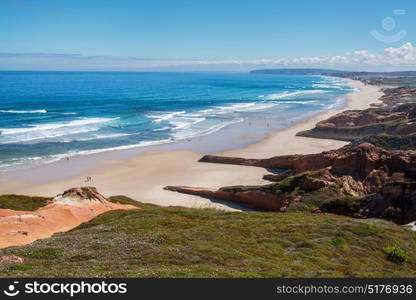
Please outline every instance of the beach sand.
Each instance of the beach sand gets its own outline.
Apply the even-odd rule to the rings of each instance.
[[[130,197],[138,201],[165,206],[173,205],[200,208],[215,208],[231,210],[241,210],[245,208],[236,204],[214,201],[194,196],[181,194],[163,190],[164,185],[180,185],[211,188],[217,188],[231,185],[262,184],[269,183],[261,179],[263,175],[269,173],[265,169],[254,167],[201,163],[197,162],[204,154],[183,150],[178,151],[149,151],[130,159],[95,160],[92,166],[74,166],[80,169],[71,179],[61,179],[59,175],[68,171],[69,166],[54,163],[40,167],[36,173],[31,173],[33,178],[21,177],[12,178],[6,177],[0,178],[0,194],[11,193],[44,196],[54,196],[69,188],[83,186],[96,186],[99,192],[106,196],[123,195]],[[236,156],[250,158],[266,158],[279,155],[316,153],[341,147],[348,143],[339,141],[301,137],[296,136],[297,132],[313,128],[316,123],[335,114],[348,109],[366,109],[381,96],[380,87],[365,85],[358,81],[351,81],[351,85],[360,91],[347,95],[347,101],[342,109],[326,111],[285,129],[270,133],[264,140],[235,150],[224,152],[219,155]],[[38,183],[35,179],[43,174],[48,174],[47,182]],[[92,176],[92,182],[84,182],[87,176]]]

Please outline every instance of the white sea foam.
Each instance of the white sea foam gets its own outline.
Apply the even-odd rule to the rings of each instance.
[[[143,141],[138,143],[108,148],[87,150],[73,151],[68,152],[68,153],[52,155],[44,157],[30,157],[23,159],[15,159],[15,162],[7,165],[5,164],[0,165],[0,168],[11,167],[9,166],[24,164],[29,161],[45,163],[51,163],[63,159],[67,157],[78,155],[83,155],[94,154],[108,151],[121,150],[133,149],[133,148],[154,146],[166,144],[185,139],[211,134],[220,130],[232,124],[238,123],[243,121],[243,118],[238,118],[240,119],[231,120],[227,122],[223,122],[215,125],[203,131],[192,133],[194,134],[184,134],[178,133],[173,135],[173,139],[166,139],[151,141]]]
[[[140,147],[153,146],[165,144],[173,142],[173,140],[171,139],[162,139],[164,140],[147,141],[143,141],[135,144],[125,145],[115,147],[98,149],[87,150],[75,151],[71,151],[66,154],[61,154],[54,156],[55,161],[63,158],[68,156],[83,155],[94,154],[109,151],[120,150],[124,150],[136,148]]]
[[[337,87],[334,84],[330,85],[332,84],[317,83],[315,84],[313,84],[312,87],[316,88],[320,88],[329,89]]]
[[[204,121],[207,119],[203,118],[199,118],[185,117],[181,117],[179,118],[170,120],[169,123],[174,127],[171,129],[175,130],[186,129],[191,127],[191,126]]]
[[[344,96],[340,96],[342,97],[338,97],[335,102],[327,106],[326,109],[330,110],[336,108],[342,104],[346,99]]]
[[[172,112],[157,114],[149,114],[145,116],[152,119],[154,119],[153,121],[154,123],[158,123],[169,120],[178,115],[180,115],[186,113],[186,111],[175,111],[177,112]]]
[[[248,103],[237,103],[226,106],[217,106],[214,108],[221,110],[226,110],[224,111],[230,110],[235,111],[239,111],[243,110],[243,111],[247,109],[255,106],[257,104],[254,102],[250,102]]]
[[[270,114],[292,108],[289,104],[314,104],[326,105],[322,109],[327,109],[338,104],[329,105],[325,101],[305,100],[303,96],[332,92],[334,88],[342,90],[348,84],[343,80],[326,80],[316,80],[312,90],[296,90],[295,86],[286,85],[287,92],[262,95],[255,99],[234,103],[213,105],[207,108],[195,111],[181,110],[177,107],[165,112],[152,111],[145,115],[149,121],[153,122],[156,128],[140,136],[152,140],[138,142],[135,137],[119,140],[115,147],[102,149],[80,150],[74,150],[81,144],[68,145],[69,152],[41,157],[18,158],[5,160],[2,166],[27,162],[35,164],[59,160],[68,156],[90,154],[113,150],[119,150],[159,145],[214,133],[230,125],[243,121],[245,117],[260,117],[258,112],[265,111]],[[118,128],[112,128],[109,132],[106,123],[119,118],[79,118],[69,117],[74,120],[52,123],[38,124],[24,127],[0,129],[0,143],[14,143],[27,142],[26,147],[32,147],[32,142],[63,142],[92,141],[89,145],[94,145],[94,139],[111,139],[135,134],[124,133],[123,125],[129,128],[129,133],[134,127],[140,132],[142,127],[129,117],[124,121],[117,122]],[[49,113],[53,117],[59,115],[73,115],[78,113],[72,112],[52,112],[44,110],[0,110],[0,113]],[[100,147],[101,143],[97,142],[97,146],[90,147]],[[39,117],[40,122],[45,121]],[[119,145],[127,142],[127,145]],[[81,146],[85,147],[86,143]]]
[[[71,142],[75,141],[80,142],[85,141],[89,141],[101,139],[108,139],[122,137],[134,135],[136,135],[139,133],[134,134],[124,133],[116,133],[112,134],[93,134],[87,137],[81,138],[77,137],[69,138],[69,137],[63,140],[63,142]]]
[[[273,103],[262,102],[258,103],[255,103],[257,104],[253,107],[246,109],[245,111],[249,112],[256,111],[261,111],[269,109],[274,107],[278,105],[278,103]]]
[[[63,115],[75,115],[78,113],[74,112],[63,112],[59,114]]]
[[[36,164],[36,162],[47,162],[46,157],[36,156],[32,156],[34,157],[16,158],[12,158],[7,160],[7,163],[4,163],[4,162],[0,164],[0,169],[5,169],[21,165],[32,164]]]
[[[318,101],[311,100],[313,101],[280,101],[277,103],[282,104],[298,104],[307,105],[311,104],[314,105],[318,103]]]
[[[239,112],[244,112],[259,111],[267,109],[272,107],[276,105],[276,104],[269,103],[263,102],[252,102],[248,103],[238,103],[227,106],[216,106],[214,110],[214,112],[220,113]]]
[[[151,122],[158,123],[166,123],[170,125],[169,127],[167,126],[160,128],[152,130],[156,132],[159,131],[164,131],[169,129],[176,130],[186,129],[191,127],[191,126],[206,120],[206,118],[199,114],[186,114],[186,111],[176,111],[178,112],[173,112],[157,114],[150,114],[146,115],[148,118],[155,119]]]
[[[30,127],[18,128],[6,128],[0,129],[1,135],[8,135],[25,133],[30,132],[38,132],[46,130],[53,130],[65,127],[75,127],[94,124],[107,122],[112,121],[119,119],[120,118],[81,118],[76,120],[52,123],[48,123],[35,125]]]
[[[53,139],[65,136],[82,134],[90,132],[99,130],[99,127],[89,127],[87,128],[82,128],[74,130],[74,129],[61,130],[59,131],[55,130],[51,130],[34,133],[33,132],[10,135],[4,135],[3,138],[0,134],[0,144],[22,143],[33,142],[41,140],[46,140]]]
[[[39,156],[35,157],[16,158],[8,159],[8,163],[0,163],[0,169],[9,169],[18,168],[22,166],[29,165],[47,164],[51,163],[70,157],[78,155],[83,155],[94,154],[109,151],[120,150],[124,150],[141,147],[160,145],[173,142],[171,139],[163,139],[165,140],[149,141],[145,141],[134,144],[119,146],[115,147],[98,149],[84,150],[73,150],[66,153],[57,154],[40,157]]]
[[[171,127],[165,126],[163,127],[154,129],[151,131],[157,132],[169,130],[171,129]]]
[[[277,93],[265,95],[258,96],[264,100],[273,100],[286,99],[290,99],[299,96],[314,94],[318,94],[327,93],[330,91],[322,90],[303,90],[305,91],[300,91],[290,92],[286,91],[281,93]]]
[[[44,109],[40,109],[42,110],[0,110],[0,113],[19,114],[39,114],[47,113],[48,111]]]
[[[175,140],[198,136],[205,135],[215,132],[231,124],[241,122],[243,118],[236,119],[234,113],[239,113],[259,111],[269,109],[280,104],[263,101],[259,102],[235,103],[227,105],[219,105],[214,107],[193,112],[180,111],[164,113],[158,113],[148,114],[147,117],[153,119],[152,122],[157,123],[162,123],[167,125],[160,128],[152,129],[153,132],[172,130],[171,136]],[[221,120],[223,121],[213,119],[211,118],[221,117],[221,119],[228,118],[225,114],[235,117],[231,120],[229,121]]]
[[[188,114],[188,116],[198,117],[203,116],[211,116],[227,114],[229,113],[236,112],[250,111],[250,109],[254,108],[256,104],[255,102],[251,102],[247,103],[236,103],[225,106],[214,106],[213,108],[205,109],[192,113]]]
[[[115,133],[113,134],[100,134],[94,135],[94,138],[97,139],[101,139],[112,138],[128,136],[134,135],[136,134],[122,133]]]
[[[237,112],[249,112],[265,110],[273,107],[277,105],[276,103],[258,102],[250,102],[248,103],[239,103],[231,104],[227,106],[216,106],[212,108],[202,110],[188,115],[191,116],[198,117],[201,116],[210,116],[223,115],[232,113]]]
[[[174,139],[177,140],[185,139],[189,138],[193,138],[210,134],[214,133],[230,125],[242,122],[245,119],[241,118],[238,118],[240,119],[231,120],[227,122],[222,122],[212,126],[204,130],[196,132],[192,132],[188,133],[184,132],[180,132],[173,134]]]
[[[345,87],[349,86],[349,82],[347,80],[333,77],[325,76],[319,76],[322,78],[326,80],[326,82],[319,82],[323,84],[329,83],[332,87]]]
[[[19,128],[8,128],[0,129],[0,144],[23,143],[30,143],[37,142],[41,140],[51,140],[61,137],[68,136],[73,137],[72,140],[76,140],[80,134],[86,134],[92,132],[97,131],[101,128],[103,123],[110,122],[119,118],[83,118],[75,120],[56,123],[48,123],[35,125],[31,127]]]

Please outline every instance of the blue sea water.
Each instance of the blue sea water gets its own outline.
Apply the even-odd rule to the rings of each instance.
[[[301,116],[332,108],[342,103],[345,94],[353,90],[343,79],[313,76],[289,76],[236,73],[175,73],[85,72],[0,72],[0,168],[37,164],[55,160],[68,156],[109,150],[160,144],[211,134],[233,124],[253,119],[272,118],[290,121],[291,116]]]

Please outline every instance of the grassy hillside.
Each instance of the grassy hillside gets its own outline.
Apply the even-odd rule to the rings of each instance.
[[[150,205],[137,204],[141,209],[129,211],[115,211],[104,214],[66,233],[55,234],[52,238],[38,241],[24,247],[14,247],[3,250],[3,255],[14,254],[23,258],[25,263],[0,267],[1,274],[5,277],[38,276],[47,277],[92,277],[96,276],[121,277],[276,277],[286,276],[299,277],[334,276],[339,277],[350,276],[393,277],[416,276],[415,233],[389,222],[371,219],[361,220],[329,214],[312,214],[296,212],[276,213],[252,212],[227,212],[208,209],[195,209],[172,207],[166,208]],[[398,245],[410,254],[402,265],[388,261],[383,248]],[[112,201],[131,202],[127,197],[115,197]]]
[[[47,202],[52,198],[38,197],[34,197],[18,195],[0,195],[0,209],[10,209],[14,210],[33,211],[47,204]]]

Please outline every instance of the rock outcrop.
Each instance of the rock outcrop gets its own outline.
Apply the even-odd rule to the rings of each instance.
[[[383,104],[364,110],[348,110],[335,115],[316,124],[315,128],[297,133],[298,136],[333,139],[349,141],[356,145],[363,142],[368,142],[389,149],[416,149],[416,88],[401,87],[397,88],[383,89],[384,94],[380,99]]]
[[[228,189],[211,190],[202,188],[197,188],[182,186],[166,186],[166,190],[174,191],[187,194],[201,196],[207,198],[239,203],[249,205],[256,208],[269,211],[280,211],[285,202],[286,198],[280,195],[271,193],[257,188],[252,189],[248,187],[241,188],[235,187]]]
[[[213,191],[208,189],[188,187],[165,187],[169,190],[211,198],[247,204],[260,209],[271,211],[283,211],[297,207],[307,207],[316,211],[326,211],[358,217],[377,217],[392,220],[398,223],[403,224],[416,220],[416,153],[405,151],[389,151],[367,143],[356,146],[346,146],[337,150],[323,152],[318,154],[280,156],[267,159],[253,159],[235,158],[207,155],[202,158],[201,162],[212,162],[263,167],[268,169],[285,170],[282,174],[271,174],[264,176],[275,183],[259,186],[234,186],[221,188]]]
[[[408,87],[402,86],[404,87],[386,88],[385,88],[381,91],[383,91],[383,96],[379,98],[382,102],[388,106],[395,106],[393,105],[409,102],[414,102],[414,100],[416,93],[416,88],[414,87]]]
[[[350,145],[336,150],[315,154],[278,156],[266,159],[250,159],[207,155],[201,158],[199,162],[229,164],[261,167],[270,170],[274,170],[273,174],[266,174],[262,178],[275,183],[259,186],[238,186],[224,187],[217,190],[189,187],[165,187],[169,190],[211,198],[242,203],[264,210],[275,211],[297,210],[317,212],[323,211],[363,218],[376,217],[395,221],[400,224],[405,224],[416,220],[416,152],[401,150],[416,150],[416,88],[412,87],[385,88],[380,102],[365,110],[347,110],[318,123],[315,128],[296,134],[300,136],[351,141]]]
[[[316,124],[316,128],[328,128],[347,127],[362,126],[376,123],[380,123],[397,120],[404,120],[407,116],[407,112],[391,112],[387,110],[375,109],[372,108],[364,110],[348,110],[337,114],[333,116],[326,120],[321,121]]]
[[[15,255],[3,255],[1,256],[0,257],[0,267],[11,265],[20,264],[24,262],[23,258],[20,257]]]
[[[207,155],[200,159],[201,162],[209,162],[255,166],[274,169],[289,170],[294,174],[298,174],[302,172],[319,170],[324,168],[331,167],[331,173],[338,175],[350,175],[361,180],[365,178],[375,169],[381,169],[386,168],[390,172],[402,172],[413,175],[416,167],[416,155],[410,153],[405,151],[388,151],[367,143],[356,146],[348,146],[335,150],[322,152],[318,154],[300,155],[290,155],[273,157],[268,159],[251,159],[235,158]]]
[[[137,207],[129,205],[124,205],[110,202],[93,187],[71,188],[62,194],[55,197],[49,204],[34,211],[18,211],[7,209],[0,209],[0,248],[19,245],[23,245],[39,239],[48,237],[57,232],[61,232],[69,230],[105,212],[113,210],[119,210],[136,209]]]

